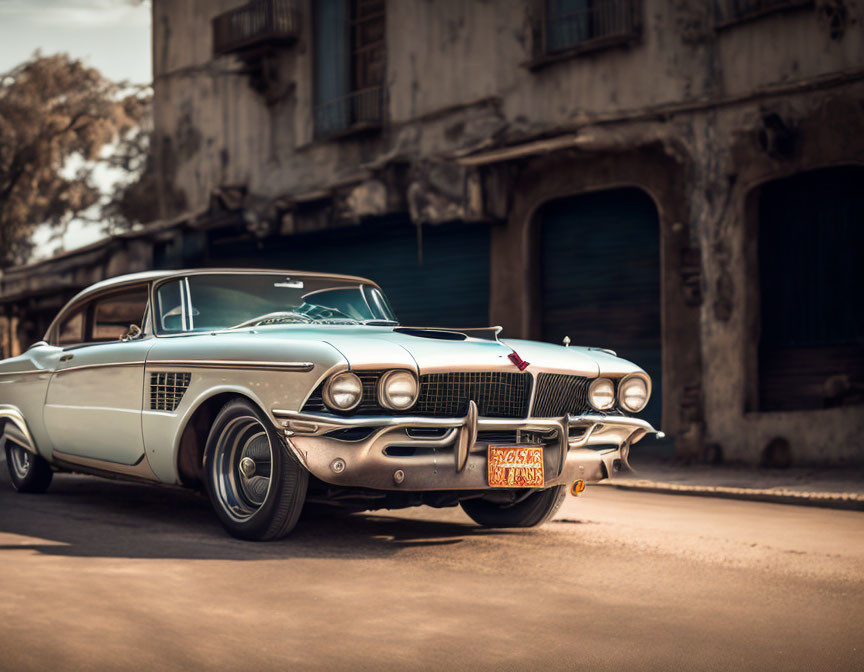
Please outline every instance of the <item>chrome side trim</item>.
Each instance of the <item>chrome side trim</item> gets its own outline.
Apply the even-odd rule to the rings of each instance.
[[[146,361],[127,362],[96,363],[92,364],[78,365],[56,370],[54,373],[59,375],[64,373],[89,369],[122,367],[144,366]]]
[[[28,444],[23,447],[34,454],[38,455],[35,442],[30,432],[22,413],[16,407],[9,405],[0,405],[0,419],[5,419],[11,422],[22,434]]]
[[[15,376],[30,375],[52,373],[54,370],[46,369],[41,369],[37,370],[17,371],[10,371],[0,372],[0,376]]]
[[[170,367],[181,367],[215,369],[225,368],[247,370],[278,370],[296,372],[308,372],[314,370],[315,364],[311,362],[286,362],[264,361],[257,362],[251,361],[229,360],[147,360],[147,368]]]
[[[99,472],[104,472],[151,481],[159,480],[153,472],[145,454],[133,465],[125,465],[97,459],[74,455],[55,450],[51,460],[67,468],[79,468]]]

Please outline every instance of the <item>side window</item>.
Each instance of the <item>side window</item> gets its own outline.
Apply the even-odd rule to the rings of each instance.
[[[160,286],[156,293],[158,328],[159,333],[177,333],[184,330],[183,297],[181,290],[181,281],[172,281]]]
[[[96,299],[94,303],[92,337],[92,341],[107,341],[118,340],[126,334],[130,325],[143,326],[143,320],[147,302],[147,287],[139,287],[116,294],[112,294],[101,299]]]
[[[84,340],[84,320],[85,310],[82,308],[77,310],[63,321],[59,326],[57,331],[58,337],[57,343],[62,346],[82,343]]]

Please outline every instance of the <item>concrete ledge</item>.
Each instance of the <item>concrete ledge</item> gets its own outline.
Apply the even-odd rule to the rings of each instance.
[[[597,484],[606,487],[612,487],[626,490],[664,494],[710,497],[797,505],[849,510],[864,511],[864,494],[845,492],[803,492],[779,488],[764,489],[731,487],[724,486],[688,485],[645,480],[628,480],[604,482]]]

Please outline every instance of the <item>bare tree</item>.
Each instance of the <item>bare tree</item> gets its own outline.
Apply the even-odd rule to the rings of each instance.
[[[74,218],[83,216],[92,206],[105,205],[112,200],[101,193],[93,178],[97,165],[110,165],[130,172],[130,183],[144,165],[149,134],[148,123],[151,113],[150,90],[110,81],[96,70],[64,54],[43,57],[37,52],[33,58],[0,77],[0,268],[26,261],[32,249],[32,231],[41,223],[63,228]],[[121,214],[117,214],[110,222],[120,224]]]

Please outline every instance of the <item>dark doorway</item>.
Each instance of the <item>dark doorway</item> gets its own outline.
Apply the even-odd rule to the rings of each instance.
[[[864,294],[864,167],[838,167],[809,172],[769,183],[760,189],[758,213],[758,244],[760,303],[758,362],[758,411],[813,409],[864,402],[864,313],[861,309],[861,298]]]
[[[634,188],[621,188],[558,200],[545,205],[540,212],[540,282],[542,309],[542,339],[560,344],[565,336],[569,336],[573,344],[608,348],[645,369],[653,381],[652,398],[642,416],[656,427],[661,427],[662,373],[659,222],[656,208],[652,200],[644,191]]]

